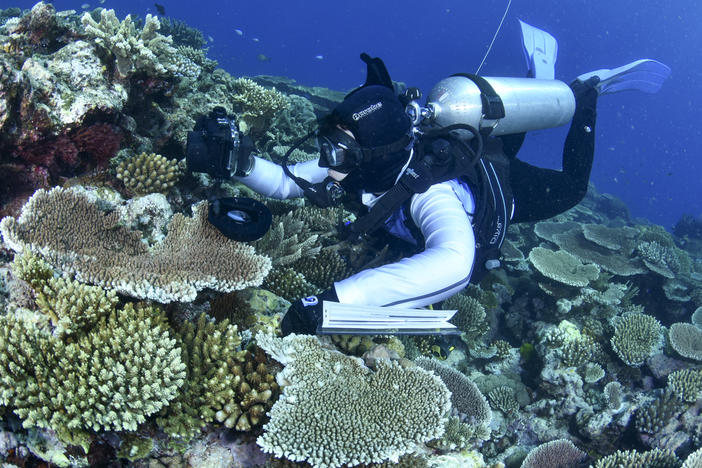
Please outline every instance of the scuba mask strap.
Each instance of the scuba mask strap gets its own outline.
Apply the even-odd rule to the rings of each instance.
[[[343,187],[335,180],[328,176],[321,182],[314,184],[302,178],[295,176],[288,167],[288,161],[290,154],[318,131],[316,130],[310,132],[305,136],[297,140],[288,150],[283,157],[281,164],[283,170],[286,176],[293,180],[303,191],[304,195],[316,206],[324,208],[335,205],[345,193]]]
[[[403,150],[408,150],[412,145],[414,141],[414,137],[408,134],[406,134],[396,141],[383,146],[371,147],[361,147],[360,149],[363,155],[363,162],[366,163],[390,153],[394,153]]]

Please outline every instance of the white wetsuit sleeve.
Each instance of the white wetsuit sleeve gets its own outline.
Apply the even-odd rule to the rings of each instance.
[[[334,283],[339,300],[343,303],[410,308],[422,307],[445,299],[465,288],[469,282],[475,256],[475,240],[470,218],[466,211],[474,212],[474,207],[464,207],[449,183],[433,185],[427,192],[413,196],[410,207],[412,219],[421,231],[425,239],[425,250],[394,263],[362,271],[344,280]]]
[[[236,177],[234,178],[249,187],[258,193],[271,198],[283,199],[299,197],[303,196],[303,190],[291,179],[286,175],[281,166],[270,161],[255,156],[255,162],[253,171],[247,177]],[[295,176],[300,177],[312,183],[322,182],[327,177],[327,169],[318,166],[318,159],[309,161],[299,163],[289,167],[291,171]]]

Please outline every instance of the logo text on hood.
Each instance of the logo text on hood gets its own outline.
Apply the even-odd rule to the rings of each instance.
[[[362,110],[353,114],[352,115],[353,121],[357,121],[382,108],[382,102],[377,102]]]

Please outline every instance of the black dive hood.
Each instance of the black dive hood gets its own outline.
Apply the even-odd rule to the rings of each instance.
[[[364,189],[371,192],[387,191],[393,185],[401,169],[407,164],[413,142],[412,122],[405,110],[405,106],[395,93],[392,81],[382,60],[363,53],[360,58],[367,64],[367,76],[364,84],[347,94],[344,99],[331,113],[320,120],[318,129],[295,142],[283,157],[282,166],[285,174],[296,182],[303,190],[305,195],[317,206],[325,207],[337,204],[346,192]],[[312,136],[322,137],[334,132],[338,133],[338,127],[351,131],[356,139],[350,144],[347,140],[342,146],[347,152],[343,167],[337,167],[328,161],[320,159],[320,166],[352,173],[340,183],[329,176],[319,183],[313,184],[292,174],[287,166],[289,155]]]

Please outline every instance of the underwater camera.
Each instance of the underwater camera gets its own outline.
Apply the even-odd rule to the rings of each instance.
[[[223,107],[219,106],[213,108],[209,114],[201,116],[197,121],[193,130],[188,132],[186,148],[186,158],[188,170],[195,172],[203,172],[220,179],[229,179],[236,171],[241,149],[241,135],[235,120],[234,116],[229,116]]]

